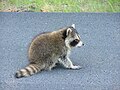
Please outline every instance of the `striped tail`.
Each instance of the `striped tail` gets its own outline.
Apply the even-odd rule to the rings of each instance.
[[[42,70],[35,64],[31,64],[29,65],[23,69],[20,70],[16,72],[15,77],[18,78],[29,76],[33,75],[34,74],[39,72],[40,71]]]

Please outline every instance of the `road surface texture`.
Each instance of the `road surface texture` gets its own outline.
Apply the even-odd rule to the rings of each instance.
[[[120,13],[64,13],[30,13],[24,12],[26,13],[0,13],[0,90],[120,90]],[[75,65],[82,65],[82,69],[78,70],[71,70],[65,69],[60,66],[57,67],[51,71],[44,71],[40,73],[34,75],[30,77],[17,79],[14,76],[15,72],[20,69],[24,67],[28,64],[27,52],[29,44],[31,41],[33,37],[42,32],[51,31],[53,31],[59,29],[59,28],[71,25],[72,23],[76,24],[76,28],[80,34],[82,40],[84,43],[86,45],[80,48],[75,48],[73,49],[70,57]]]

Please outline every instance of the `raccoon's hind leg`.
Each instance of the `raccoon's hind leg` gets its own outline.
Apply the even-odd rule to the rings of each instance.
[[[63,57],[65,58],[61,58],[58,60],[60,64],[62,64],[65,68],[77,70],[77,69],[81,69],[82,67],[81,66],[73,65],[72,61],[67,57]]]
[[[41,71],[44,67],[45,66],[40,66],[36,64],[29,64],[28,66],[23,69],[20,70],[16,72],[15,77],[18,78],[29,76],[30,76]]]

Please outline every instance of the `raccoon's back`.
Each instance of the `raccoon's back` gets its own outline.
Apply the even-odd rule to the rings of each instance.
[[[35,38],[32,42],[29,48],[29,58],[32,59],[40,59],[38,60],[45,58],[51,57],[53,54],[56,55],[60,55],[62,53],[62,49],[64,45],[64,42],[61,38],[61,36],[58,36],[60,35],[55,33],[55,34],[48,33],[46,34],[40,35]]]

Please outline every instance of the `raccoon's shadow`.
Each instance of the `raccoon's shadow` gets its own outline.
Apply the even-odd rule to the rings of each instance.
[[[64,66],[58,63],[56,63],[56,66],[52,69],[66,69]]]

